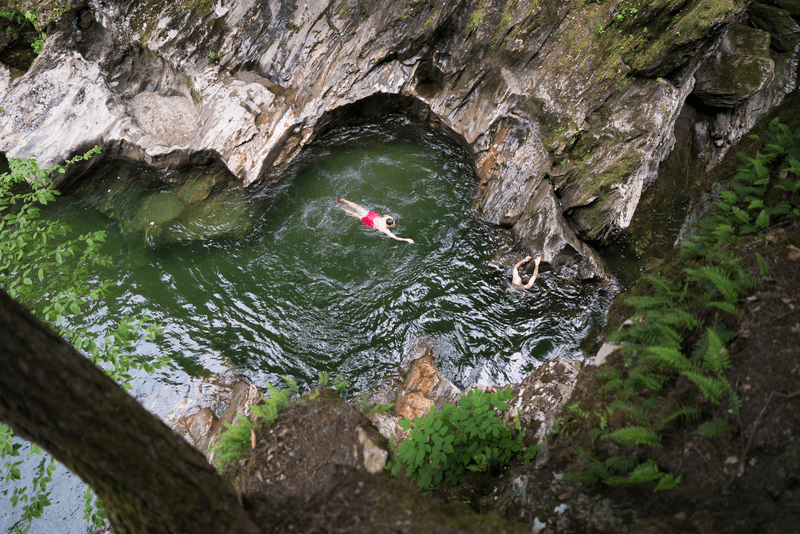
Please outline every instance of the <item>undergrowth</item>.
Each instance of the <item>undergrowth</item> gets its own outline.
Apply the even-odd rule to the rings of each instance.
[[[501,467],[519,455],[525,464],[535,456],[538,446],[526,448],[523,442],[524,434],[517,415],[512,422],[501,419],[495,410],[509,410],[507,402],[513,395],[509,388],[488,395],[478,390],[473,390],[460,397],[458,407],[447,403],[438,412],[433,406],[427,416],[415,418],[413,422],[407,417],[398,422],[404,432],[411,431],[410,436],[401,443],[392,466],[392,473],[397,474],[404,466],[407,475],[416,480],[420,488],[427,489],[438,487],[444,479],[456,485],[467,470],[479,472],[486,471],[493,463]]]
[[[240,414],[236,423],[222,422],[227,431],[220,435],[216,442],[208,451],[215,451],[214,462],[219,472],[223,472],[237,460],[246,456],[249,450],[253,448],[252,441],[256,429],[269,427],[276,419],[292,402],[297,400],[296,396],[298,388],[297,382],[289,377],[282,377],[288,388],[281,389],[267,382],[268,396],[262,398],[263,403],[250,406],[253,416],[252,420]],[[341,393],[348,385],[348,381],[342,379],[341,373],[331,384],[329,374],[323,371],[319,375],[319,382],[321,387],[327,387],[332,386],[336,391]],[[319,395],[319,389],[309,395],[309,400]]]
[[[746,253],[741,246],[743,236],[754,235],[761,239],[769,228],[800,219],[800,129],[793,132],[775,118],[761,137],[753,135],[753,139],[763,142],[764,153],[759,152],[753,157],[739,153],[742,161],[729,189],[721,193],[714,214],[702,220],[695,236],[683,246],[680,269],[667,275],[659,272],[647,275],[641,284],[639,294],[626,297],[624,303],[635,310],[631,320],[607,339],[618,345],[625,366],[602,365],[594,375],[603,382],[598,392],[611,395],[613,400],[600,411],[585,410],[577,403],[569,407],[570,417],[590,423],[591,448],[582,448],[576,451],[588,467],[565,474],[565,479],[583,482],[600,482],[614,486],[650,486],[657,490],[670,489],[680,483],[680,477],[661,471],[653,459],[645,459],[647,448],[661,447],[666,435],[680,425],[687,425],[697,435],[709,438],[728,436],[737,431],[738,412],[743,404],[727,376],[731,363],[726,347],[733,336],[739,301],[748,294],[760,288],[769,271],[768,261],[756,253],[757,272],[750,272],[743,265]],[[609,440],[635,453],[624,456],[604,455],[599,440]],[[675,393],[678,380],[688,381],[693,386],[689,392]],[[724,407],[714,413],[728,413],[730,417],[711,418],[712,405]],[[566,426],[562,420],[557,432],[565,432]]]

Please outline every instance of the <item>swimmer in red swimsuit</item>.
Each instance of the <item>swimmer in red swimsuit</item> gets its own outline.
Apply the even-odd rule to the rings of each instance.
[[[397,225],[391,216],[382,216],[376,212],[367,210],[360,205],[337,196],[336,198],[337,206],[350,216],[360,219],[365,225],[375,229],[396,240],[411,243],[415,242],[411,239],[398,237],[388,229]]]

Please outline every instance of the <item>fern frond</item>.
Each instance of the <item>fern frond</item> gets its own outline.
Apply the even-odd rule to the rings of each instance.
[[[648,428],[640,426],[632,426],[620,429],[605,436],[606,439],[610,439],[622,445],[632,446],[645,445],[661,447],[661,438],[659,434]]]
[[[769,225],[769,215],[766,210],[762,209],[757,218],[755,224],[756,227],[763,229],[767,228]]]
[[[606,481],[607,485],[615,486],[646,485],[660,479],[664,475],[658,469],[657,463],[653,460],[648,461],[640,464],[626,477],[615,476]]]
[[[738,312],[735,306],[729,302],[715,301],[711,301],[713,302],[708,303],[707,307],[713,307],[721,310],[733,315],[737,315]]]
[[[678,348],[672,347],[654,346],[646,348],[646,351],[654,356],[666,366],[677,371],[684,369],[690,369],[691,365],[689,361]]]
[[[634,455],[630,456],[612,457],[606,460],[605,465],[611,470],[616,471],[628,471],[634,468],[638,463],[638,458]]]
[[[659,391],[667,378],[666,376],[653,372],[648,369],[644,369],[643,366],[633,367],[629,374],[626,384],[635,389],[649,389],[653,391]]]
[[[755,254],[756,258],[761,274],[765,276],[769,274],[769,264],[767,260],[760,254],[756,252]]]
[[[674,306],[674,303],[672,298],[668,296],[628,296],[625,300],[625,304],[640,309],[661,309]]]
[[[658,293],[665,296],[671,297],[681,294],[681,286],[668,280],[660,274],[651,274],[646,276],[646,278]]]
[[[699,387],[702,393],[712,402],[716,404],[720,404],[726,393],[726,387],[722,380],[704,375],[695,371],[683,371],[682,374]]]
[[[660,479],[658,483],[654,489],[654,492],[658,491],[662,491],[671,489],[677,486],[681,481],[681,476],[675,477],[671,474],[665,473]]]
[[[715,419],[702,424],[701,424],[694,433],[706,437],[719,437],[729,435],[734,431],[734,427],[725,420],[723,419]]]
[[[685,404],[681,404],[663,411],[659,417],[658,423],[659,429],[668,426],[677,420],[681,419],[687,422],[695,421],[701,417],[702,413],[699,407]]]
[[[605,379],[616,379],[621,378],[621,372],[615,367],[611,365],[602,365],[595,373],[595,377]]]
[[[730,277],[729,273],[721,267],[710,265],[704,265],[696,269],[684,269],[689,275],[699,282],[708,282],[722,294],[726,301],[733,303],[737,300],[741,290]]]

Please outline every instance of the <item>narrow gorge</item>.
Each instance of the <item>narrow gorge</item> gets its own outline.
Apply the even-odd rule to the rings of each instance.
[[[397,405],[385,416],[369,415],[384,436],[400,441],[399,416],[418,416],[457,399],[473,382],[490,393],[510,380],[528,437],[543,444],[568,406],[595,387],[578,383],[584,357],[600,364],[619,347],[599,339],[611,299],[634,284],[644,266],[658,265],[672,254],[670,245],[651,255],[653,235],[686,241],[685,213],[698,218],[716,168],[730,169],[731,150],[796,88],[800,35],[800,8],[789,0],[643,0],[568,1],[531,0],[403,1],[184,0],[165,4],[148,0],[2,1],[2,13],[31,13],[46,40],[30,65],[10,59],[30,28],[12,17],[0,18],[0,91],[0,151],[8,161],[36,155],[40,168],[57,165],[98,145],[100,154],[52,176],[52,186],[83,200],[124,227],[123,235],[143,235],[145,248],[122,259],[154,280],[150,293],[196,280],[178,273],[220,238],[240,240],[230,250],[213,250],[215,264],[242,262],[228,271],[214,270],[224,285],[196,289],[197,296],[169,305],[178,314],[201,307],[235,286],[246,294],[241,319],[216,328],[244,331],[224,357],[246,368],[240,353],[257,348],[262,332],[276,332],[273,367],[314,374],[314,363],[291,359],[306,343],[313,362],[363,342],[359,333],[327,334],[328,302],[347,304],[359,295],[336,287],[314,273],[335,253],[354,265],[376,261],[408,268],[406,275],[373,276],[377,289],[362,281],[359,289],[391,295],[391,303],[368,301],[386,318],[363,321],[390,342],[389,354],[374,360],[390,370],[380,378],[352,370],[370,363],[331,360],[330,368],[349,371],[371,405]],[[447,498],[518,521],[537,532],[633,532],[647,520],[613,507],[608,497],[569,489],[526,472],[488,488],[453,489]],[[338,250],[308,243],[289,207],[302,204],[302,216],[327,227],[308,230],[327,240],[346,229],[321,199],[365,190],[348,180],[355,171],[394,182],[383,210],[408,209],[402,236],[413,227],[431,237],[421,248],[376,252],[358,242]],[[204,397],[214,409],[173,402],[154,410],[204,452],[237,411],[252,416],[246,406],[257,397],[225,363],[211,377],[237,400]],[[378,150],[351,140],[372,135],[375,145],[411,142],[402,151],[432,154],[415,163],[439,181],[393,176],[394,155],[375,154],[368,171],[329,154]],[[542,257],[539,302],[510,300],[497,276],[525,256]],[[280,324],[283,307],[249,298],[269,285],[308,285],[287,308],[300,307],[304,300],[323,311],[304,322]],[[342,411],[339,421],[350,429],[334,464],[350,465],[350,448],[364,454],[387,445],[377,432]],[[452,347],[499,370],[493,374],[448,357],[421,324],[454,322]],[[233,482],[256,517],[272,517],[264,483],[257,469]],[[321,473],[313,489],[300,484],[280,496],[289,500],[316,491],[335,501],[337,471]],[[680,232],[658,228],[656,203],[679,198]],[[437,297],[453,307],[426,309],[407,322],[403,303]],[[544,446],[533,466],[565,465],[562,442],[551,457]],[[620,275],[619,244],[638,263],[634,274]],[[159,197],[150,208],[124,221],[123,207]],[[186,339],[186,351],[218,342],[211,333]],[[287,257],[297,262],[297,272],[280,279],[274,266]],[[315,430],[316,439],[333,441],[337,427],[329,421]],[[412,200],[437,204],[427,219],[412,212]],[[187,242],[175,259],[166,260],[157,248]],[[283,419],[274,432],[302,433],[296,420]],[[477,300],[497,314],[466,318]],[[346,309],[338,320],[355,323],[361,310]],[[566,508],[540,514],[555,496]],[[202,328],[193,316],[172,326]],[[368,479],[347,478],[348,492]],[[539,347],[524,338],[535,334],[546,340]],[[306,502],[309,515],[328,507]],[[315,251],[287,256],[285,251],[305,247]],[[289,201],[288,183],[302,192]],[[69,205],[53,216],[72,218]],[[130,175],[115,185],[103,177]],[[302,406],[293,417],[310,417]],[[268,323],[249,330],[247,321]]]

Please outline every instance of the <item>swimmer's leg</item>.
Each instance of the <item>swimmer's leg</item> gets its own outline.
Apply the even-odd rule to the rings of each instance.
[[[367,216],[369,212],[361,206],[355,203],[342,198],[337,196],[336,199],[339,202],[344,205],[339,207],[350,215],[358,218],[362,218]],[[347,208],[343,207],[347,206]]]

